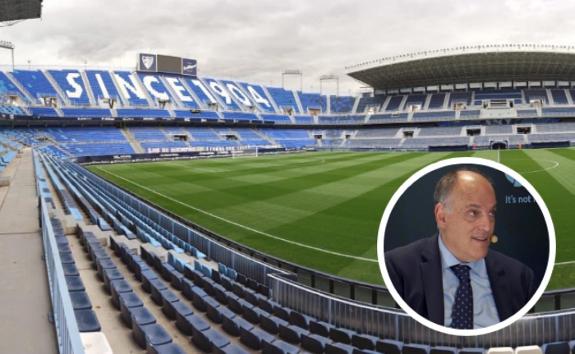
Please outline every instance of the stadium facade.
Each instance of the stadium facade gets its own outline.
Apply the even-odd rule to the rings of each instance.
[[[33,161],[55,322],[59,334],[61,352],[80,352],[86,333],[103,333],[97,311],[93,308],[75,263],[81,256],[66,236],[75,233],[138,344],[150,352],[175,352],[183,347],[170,332],[179,331],[200,350],[227,353],[262,350],[266,352],[427,353],[482,353],[496,346],[563,354],[575,349],[575,312],[565,305],[574,293],[568,289],[547,293],[534,312],[503,330],[477,337],[454,337],[427,329],[396,309],[385,288],[343,279],[286,262],[230,241],[148,203],[88,171],[81,164],[184,158],[311,149],[445,151],[494,148],[569,147],[575,142],[575,53],[568,47],[501,46],[463,48],[388,58],[348,68],[349,75],[374,87],[372,93],[356,97],[308,93],[235,80],[190,75],[154,64],[158,57],[149,54],[136,71],[73,69],[0,71],[1,162],[6,174],[14,174],[16,161]],[[138,302],[138,296],[129,272],[133,273],[168,318]],[[155,316],[158,322],[176,320],[174,328],[150,322]],[[541,312],[551,300],[553,312]]]

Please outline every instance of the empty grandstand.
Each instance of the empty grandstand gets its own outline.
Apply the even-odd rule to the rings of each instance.
[[[379,61],[349,68],[349,75],[370,84],[373,92],[356,97],[319,94],[227,79],[111,69],[22,69],[0,71],[0,220],[5,226],[11,218],[33,225],[31,219],[42,221],[30,233],[41,227],[46,266],[36,263],[35,275],[44,274],[33,289],[51,298],[58,347],[62,352],[87,353],[87,342],[99,346],[97,352],[115,351],[159,353],[205,352],[222,353],[262,352],[267,353],[388,353],[397,354],[484,353],[494,347],[507,347],[502,353],[567,353],[575,349],[574,295],[571,208],[575,200],[570,182],[575,140],[574,53],[561,49],[509,46],[494,50],[478,48],[423,54]],[[566,197],[551,206],[558,221],[558,244],[562,249],[553,285],[529,315],[506,328],[480,337],[457,337],[433,332],[398,310],[378,274],[373,248],[376,237],[360,229],[366,215],[375,214],[372,202],[380,204],[407,175],[434,160],[462,153],[496,158],[490,150],[515,149],[506,164],[523,167],[526,174],[551,170],[558,173],[536,181],[553,187],[548,195]],[[47,299],[33,310],[49,312]],[[13,213],[19,208],[28,208],[21,220]],[[16,235],[19,229],[6,226],[3,232]],[[522,150],[531,148],[566,148],[555,150]],[[524,66],[515,67],[519,55]],[[335,243],[346,249],[330,249]]]

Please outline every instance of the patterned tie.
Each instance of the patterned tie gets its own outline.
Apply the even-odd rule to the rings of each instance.
[[[461,264],[450,267],[459,280],[459,285],[456,291],[454,304],[453,304],[451,317],[452,319],[451,327],[458,329],[473,329],[473,296],[470,281],[470,267],[466,265]]]

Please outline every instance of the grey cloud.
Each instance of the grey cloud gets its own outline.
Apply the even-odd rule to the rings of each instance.
[[[230,78],[279,85],[281,70],[297,68],[304,72],[304,89],[319,88],[318,77],[332,72],[341,76],[342,92],[358,88],[360,84],[345,76],[344,66],[382,57],[410,52],[471,44],[521,42],[572,44],[571,35],[575,21],[569,15],[575,12],[575,4],[569,1],[499,0],[466,1],[458,0],[411,0],[319,1],[287,0],[282,2],[266,0],[239,1],[225,0],[162,0],[118,0],[111,2],[88,0],[46,0],[43,20],[27,21],[10,28],[0,28],[0,39],[16,42],[18,60],[23,64],[28,57],[36,64],[82,65],[85,59],[90,65],[109,66],[134,66],[137,52],[154,52],[198,58],[202,75]]]

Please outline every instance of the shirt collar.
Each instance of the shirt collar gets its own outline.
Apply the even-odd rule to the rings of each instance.
[[[478,276],[483,277],[487,277],[486,267],[484,258],[477,261],[467,263],[459,261],[449,250],[444,243],[440,234],[438,236],[438,243],[441,256],[442,270],[444,271],[449,268],[455,265],[459,264],[463,264],[467,265],[471,268],[471,272],[476,274]]]

